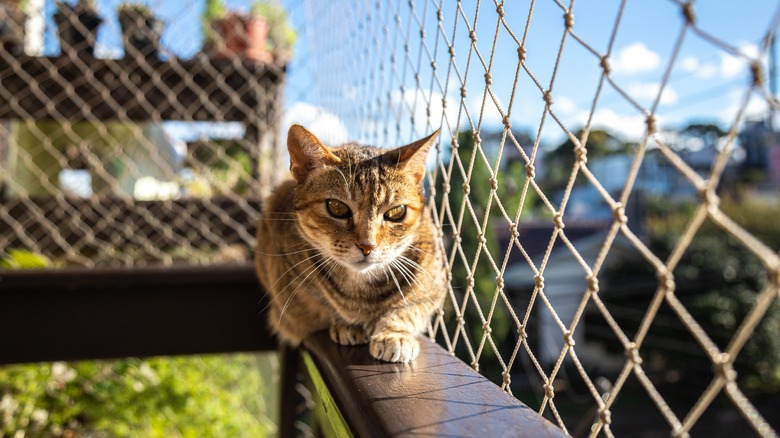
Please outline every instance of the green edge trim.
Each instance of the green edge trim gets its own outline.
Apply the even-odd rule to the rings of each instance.
[[[301,354],[307,370],[319,399],[321,403],[321,407],[320,411],[324,414],[323,417],[328,421],[332,435],[327,433],[326,436],[332,436],[342,438],[354,437],[331,394],[310,354],[306,350],[301,350]]]

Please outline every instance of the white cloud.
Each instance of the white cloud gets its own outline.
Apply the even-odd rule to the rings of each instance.
[[[733,78],[746,70],[747,64],[745,59],[740,57],[735,56],[729,53],[722,53],[721,55],[720,72],[721,76],[727,79]],[[739,47],[740,53],[752,60],[757,59],[759,51],[757,46],[751,43],[747,43]]]
[[[617,134],[627,141],[638,141],[644,135],[646,128],[646,120],[644,116],[639,114],[633,115],[620,114],[607,108],[597,109],[593,116],[592,127],[598,129],[603,129]],[[584,111],[579,113],[576,118],[579,125],[584,125],[587,121],[589,113]]]
[[[567,97],[564,96],[560,97],[555,97],[553,101],[553,110],[562,115],[567,115],[574,114],[577,110],[577,106],[575,102],[571,99]]]
[[[717,72],[718,68],[716,65],[708,63],[703,63],[697,58],[693,56],[687,56],[680,61],[679,66],[684,72],[693,74],[697,77],[703,79],[708,79],[713,77]]]
[[[657,52],[650,50],[643,42],[637,42],[629,45],[618,51],[616,55],[610,58],[610,65],[613,72],[629,74],[652,71],[656,69],[660,65],[661,59]]]
[[[481,91],[478,95],[468,98],[468,108],[472,118],[476,124],[479,119],[481,112],[483,126],[493,126],[502,125],[503,119],[501,113],[489,93],[485,97],[484,109],[482,106],[483,94]],[[502,112],[506,113],[507,108],[500,99],[496,96]]]
[[[629,85],[626,89],[629,95],[636,99],[653,101],[657,98],[660,88],[660,84],[656,83],[634,83]],[[660,104],[674,104],[678,99],[677,93],[667,84],[661,95]]]
[[[333,145],[343,144],[349,140],[349,133],[345,125],[338,116],[328,111],[314,105],[303,102],[295,102],[285,110],[282,120],[282,127],[285,131],[291,124],[299,124],[305,127],[313,133],[326,144]]]

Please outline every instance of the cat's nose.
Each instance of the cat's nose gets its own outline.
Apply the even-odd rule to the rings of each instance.
[[[370,242],[360,242],[355,245],[361,250],[364,255],[364,256],[368,256],[370,254],[372,250],[376,249],[376,245],[375,245]]]

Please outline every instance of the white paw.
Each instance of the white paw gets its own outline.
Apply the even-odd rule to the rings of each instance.
[[[374,357],[381,360],[389,362],[398,362],[407,363],[413,360],[418,356],[420,347],[419,341],[411,334],[405,333],[389,332],[391,333],[378,333],[372,336],[370,342],[370,354]]]
[[[330,327],[329,333],[332,340],[336,343],[342,345],[356,345],[368,343],[369,339],[365,331],[362,327],[342,324],[338,323],[334,323]]]

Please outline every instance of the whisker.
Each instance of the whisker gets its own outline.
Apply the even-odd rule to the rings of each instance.
[[[298,285],[293,291],[284,306],[280,313],[279,320],[280,325],[285,312],[289,306],[297,292],[303,287],[308,279],[316,272],[318,272],[319,268],[327,262],[327,260],[319,260],[306,269],[304,272],[309,272],[306,276]]]

